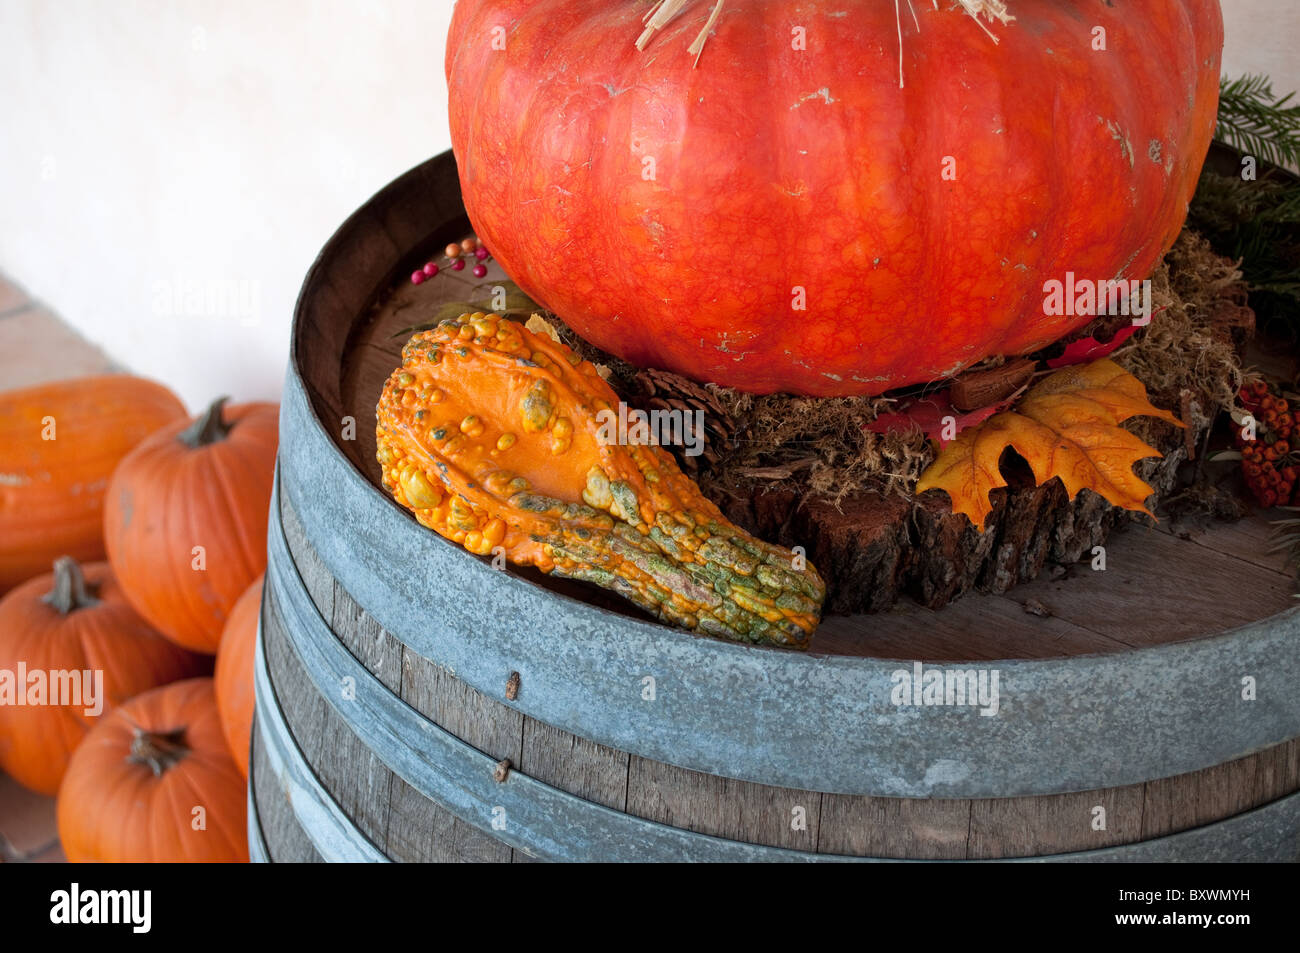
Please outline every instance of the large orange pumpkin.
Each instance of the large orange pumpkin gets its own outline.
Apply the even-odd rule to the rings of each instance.
[[[181,681],[140,695],[102,720],[74,754],[59,792],[57,806],[58,829],[65,855],[74,862],[247,862],[246,783],[226,748],[210,677]]]
[[[715,7],[712,0],[693,0],[638,52],[646,0],[458,0],[445,57],[452,139],[469,218],[508,274],[588,340],[633,362],[757,392],[867,394],[949,376],[989,355],[1030,353],[1091,320],[1089,314],[1045,315],[1044,283],[1073,273],[1088,280],[1144,279],[1179,232],[1215,125],[1222,30],[1219,0],[1008,0],[1014,21],[989,26],[998,43],[953,2],[903,4],[881,0],[728,0],[698,59],[688,49]]]
[[[15,588],[0,601],[0,768],[25,786],[50,796],[56,792],[72,753],[99,716],[145,690],[207,671],[209,662],[160,637],[126,602],[106,562],[81,565],[65,556],[54,563],[54,571]]]
[[[266,566],[266,533],[278,432],[278,406],[267,402],[227,406],[219,399],[193,423],[175,425],[156,433],[124,458],[112,478],[105,506],[104,534],[110,561],[130,603],[163,634],[187,648],[214,654],[231,607]]]
[[[225,736],[233,758],[247,778],[250,754],[249,750],[255,700],[253,683],[255,650],[263,583],[260,576],[238,600],[230,612],[221,639],[214,676],[217,703]]]
[[[109,478],[121,458],[149,434],[186,416],[185,408],[172,392],[158,383],[127,375],[103,375],[46,384],[0,394],[0,594],[25,580],[46,572],[55,559],[65,554],[83,562],[104,559],[102,502]]]

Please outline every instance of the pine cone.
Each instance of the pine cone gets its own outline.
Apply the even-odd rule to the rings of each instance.
[[[683,425],[690,428],[697,419],[695,411],[703,411],[703,433],[696,448],[666,441],[665,446],[676,458],[684,473],[694,478],[714,467],[731,448],[738,425],[716,396],[706,387],[672,372],[654,369],[637,371],[633,379],[634,392],[629,399],[639,410],[683,411]],[[699,455],[689,455],[686,450],[699,448]]]

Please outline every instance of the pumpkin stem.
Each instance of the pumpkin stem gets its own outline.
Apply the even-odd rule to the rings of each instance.
[[[213,401],[205,411],[188,427],[179,434],[177,439],[191,449],[197,449],[224,440],[233,427],[223,421],[223,407],[230,397],[222,396]]]
[[[635,43],[636,50],[644,52],[656,32],[677,16],[692,0],[657,0],[643,16],[642,21],[645,26]],[[998,21],[1004,24],[1017,19],[1009,14],[1006,0],[955,0],[961,7],[980,27],[995,44],[999,42],[998,38],[980,19],[981,14],[991,22]],[[724,0],[714,0],[714,6],[705,24],[688,48],[688,52],[695,54],[696,67],[705,44],[720,15]],[[902,21],[900,0],[895,0],[895,11],[898,28],[900,52],[900,89],[902,86]],[[921,27],[911,0],[906,0],[917,30]],[[934,9],[939,9],[939,0],[933,0]]]
[[[98,605],[100,601],[96,596],[98,586],[87,582],[79,564],[75,559],[65,556],[57,559],[53,564],[54,580],[53,589],[42,597],[42,601],[65,616],[74,611]]]
[[[186,757],[191,750],[185,743],[186,730],[182,728],[169,732],[151,732],[136,726],[127,759],[129,763],[146,765],[150,768],[155,777],[159,777]]]

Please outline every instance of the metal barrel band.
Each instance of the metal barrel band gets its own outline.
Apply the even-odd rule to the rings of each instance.
[[[248,842],[249,842],[250,863],[268,863],[272,862],[256,806],[255,774],[256,768],[252,754],[252,741],[258,729],[254,726],[250,732],[249,744],[248,776],[246,785]],[[259,615],[255,644],[261,641],[261,621]]]
[[[257,811],[252,775],[253,767],[250,762],[250,775],[246,794],[247,798],[247,822],[250,863],[270,863],[271,859],[262,829]]]
[[[802,790],[871,796],[967,798],[1035,796],[1125,786],[1213,767],[1300,736],[1300,695],[1279,688],[1245,704],[1238,693],[1241,673],[1264,672],[1278,687],[1300,681],[1300,654],[1292,650],[1300,625],[1300,608],[1217,636],[1105,656],[979,662],[1000,672],[1002,705],[996,717],[982,717],[975,708],[922,709],[892,705],[893,673],[912,664],[893,660],[816,656],[723,643],[614,614],[493,569],[418,524],[375,489],[341,454],[313,412],[302,381],[291,365],[281,410],[281,476],[285,492],[321,562],[356,602],[398,641],[493,698],[509,672],[518,671],[528,689],[511,705],[533,718],[612,748],[704,773]],[[646,703],[640,689],[647,675],[656,678],[657,702]]]
[[[747,844],[701,835],[618,812],[563,792],[513,769],[502,783],[493,778],[497,762],[412,709],[351,655],[325,623],[298,576],[280,524],[273,512],[271,522],[267,584],[289,640],[310,681],[371,752],[415,790],[463,820],[507,844],[542,859],[580,861],[691,860],[812,860],[821,858],[801,852]]]
[[[496,760],[458,739],[410,707],[351,655],[322,619],[293,564],[277,514],[273,510],[267,584],[289,640],[314,687],[345,720],[367,748],[414,789],[458,817],[510,845],[540,859],[574,861],[745,861],[890,862],[894,859],[824,855],[732,841],[688,831],[618,812],[559,790],[513,769],[503,784],[492,779]],[[999,862],[1074,861],[1147,861],[1181,859],[1289,859],[1281,834],[1300,825],[1300,795],[1293,795],[1266,806],[1211,825],[1155,839],[1091,851],[1040,857],[1010,858]]]
[[[267,669],[261,628],[259,624],[254,667],[256,727],[278,788],[282,789],[295,815],[319,855],[326,861],[359,862],[387,862],[388,858],[366,838],[315,776],[292,736],[281,711]]]

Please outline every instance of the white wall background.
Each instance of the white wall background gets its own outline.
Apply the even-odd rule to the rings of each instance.
[[[287,354],[287,328],[299,284],[322,244],[349,213],[392,178],[448,146],[443,51],[453,0],[0,0],[0,270],[55,310],[122,364],[172,385],[193,410],[220,392],[242,399],[278,398]]]
[[[1273,78],[1274,92],[1281,94],[1295,90],[1300,100],[1300,2],[1296,0],[1221,0],[1225,26],[1225,47],[1223,61],[1223,73],[1231,78],[1247,73],[1265,73]]]
[[[287,328],[298,286],[319,247],[349,213],[397,174],[449,146],[442,61],[451,0],[0,0],[0,271],[21,283],[121,363],[173,386],[194,410],[219,392],[241,400],[278,397],[287,353]],[[1228,38],[1225,72],[1267,71],[1279,90],[1300,89],[1300,4],[1293,0],[1224,0]]]

